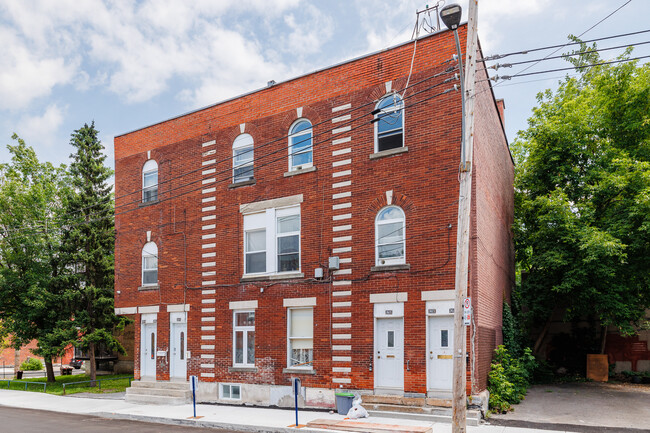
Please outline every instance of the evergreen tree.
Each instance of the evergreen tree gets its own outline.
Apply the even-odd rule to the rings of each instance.
[[[114,211],[111,187],[107,182],[113,171],[104,165],[106,157],[93,122],[73,132],[70,143],[77,151],[71,155],[70,173],[72,181],[73,192],[67,204],[68,213],[72,216],[65,235],[65,241],[69,263],[76,271],[70,283],[74,289],[71,295],[71,299],[75,306],[74,323],[79,333],[77,344],[84,350],[88,351],[90,359],[90,377],[93,382],[96,377],[96,352],[102,346],[110,350],[125,353],[124,348],[114,336],[115,331],[122,328],[128,322],[126,318],[114,316]]]

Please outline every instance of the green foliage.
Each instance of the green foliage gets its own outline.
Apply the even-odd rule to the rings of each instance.
[[[502,325],[503,342],[506,349],[513,357],[520,357],[523,353],[523,347],[525,344],[525,336],[523,332],[522,327],[518,318],[513,312],[512,308],[508,303],[504,302],[503,306]]]
[[[530,348],[525,348],[521,357],[513,357],[508,351],[505,346],[501,345],[495,350],[495,355],[488,378],[488,389],[490,393],[489,402],[490,410],[497,412],[506,412],[510,409],[512,404],[516,404],[524,398],[533,376],[537,363],[532,353]]]
[[[89,375],[81,374],[83,375],[57,376],[54,383],[49,383],[44,387],[45,378],[30,378],[19,380],[0,380],[0,389],[7,389],[31,392],[41,392],[45,389],[46,394],[63,395],[63,384],[66,384],[65,393],[67,395],[84,392],[85,393],[107,393],[124,392],[130,385],[130,381],[133,377],[118,375],[111,375],[101,376],[101,390],[98,384],[93,387],[91,384]],[[30,383],[25,390],[25,382]],[[83,382],[81,383],[69,384],[73,382]]]
[[[20,370],[29,371],[36,371],[41,370],[43,369],[43,365],[39,359],[33,358],[27,358],[20,366]]]
[[[556,311],[562,311],[566,321],[582,317],[593,317],[599,326],[617,326],[623,335],[635,334],[650,303],[650,151],[650,65],[629,62],[582,69],[580,77],[563,79],[555,93],[548,90],[538,95],[538,107],[533,110],[528,129],[521,132],[512,147],[516,161],[515,192],[515,241],[518,264],[527,275],[519,288],[528,328],[545,322]],[[596,53],[574,59],[576,65],[599,61]],[[627,51],[622,57],[630,57]]]

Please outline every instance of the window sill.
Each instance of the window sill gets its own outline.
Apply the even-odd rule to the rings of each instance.
[[[408,152],[408,147],[404,146],[406,147],[400,147],[379,152],[374,153],[369,155],[369,159],[377,159],[403,153]]]
[[[157,204],[159,203],[159,200],[152,200],[154,201],[140,202],[138,206],[140,207],[144,207]]]
[[[234,372],[238,372],[257,373],[258,371],[259,370],[255,367],[238,367],[234,366],[236,367],[228,367],[228,372],[232,373]]]
[[[313,166],[308,168],[292,170],[284,173],[284,177],[291,177],[297,175],[316,171],[316,168],[317,167]]]
[[[391,271],[410,270],[410,264],[395,264],[393,265],[387,265],[375,266],[371,267],[371,272],[382,272]]]
[[[298,272],[289,273],[266,275],[261,275],[241,276],[240,282],[262,281],[269,280],[278,280],[291,279],[304,278],[304,273]]]
[[[282,370],[284,374],[296,374],[315,375],[316,373],[317,372],[313,369],[290,368],[286,368]]]
[[[138,291],[148,291],[159,290],[159,285],[155,284],[157,285],[147,285],[138,287]]]
[[[255,185],[256,183],[256,181],[253,177],[253,179],[245,180],[246,181],[241,181],[234,183],[228,185],[228,188],[233,189],[233,188],[237,188],[242,186]]]

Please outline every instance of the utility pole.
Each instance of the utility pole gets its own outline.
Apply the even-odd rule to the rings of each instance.
[[[472,169],[474,118],[474,105],[477,39],[477,14],[478,0],[469,0],[465,70],[462,96],[465,106],[463,117],[462,147],[461,152],[462,157],[459,168],[460,172],[460,186],[457,231],[454,320],[452,410],[452,433],[466,433],[466,328],[463,323],[463,301],[467,296],[469,247],[470,216],[472,188]]]

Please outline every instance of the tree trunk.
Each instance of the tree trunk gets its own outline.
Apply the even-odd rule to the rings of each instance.
[[[606,341],[607,337],[607,327],[605,326],[602,327],[602,332],[601,345],[600,354],[605,354]]]
[[[50,360],[44,359],[46,369],[47,377],[47,383],[52,383],[56,381],[52,361],[50,357]]]
[[[533,355],[537,356],[538,355],[542,345],[544,339],[550,327],[554,311],[551,311],[551,312],[542,330],[535,343],[533,350]]]
[[[18,371],[19,371],[20,365],[20,348],[16,348],[18,349],[15,349],[14,358],[14,375],[15,377]]]
[[[96,385],[96,371],[95,348],[95,343],[90,341],[89,345],[89,349],[90,377],[90,382],[91,380],[90,386],[93,387]]]

